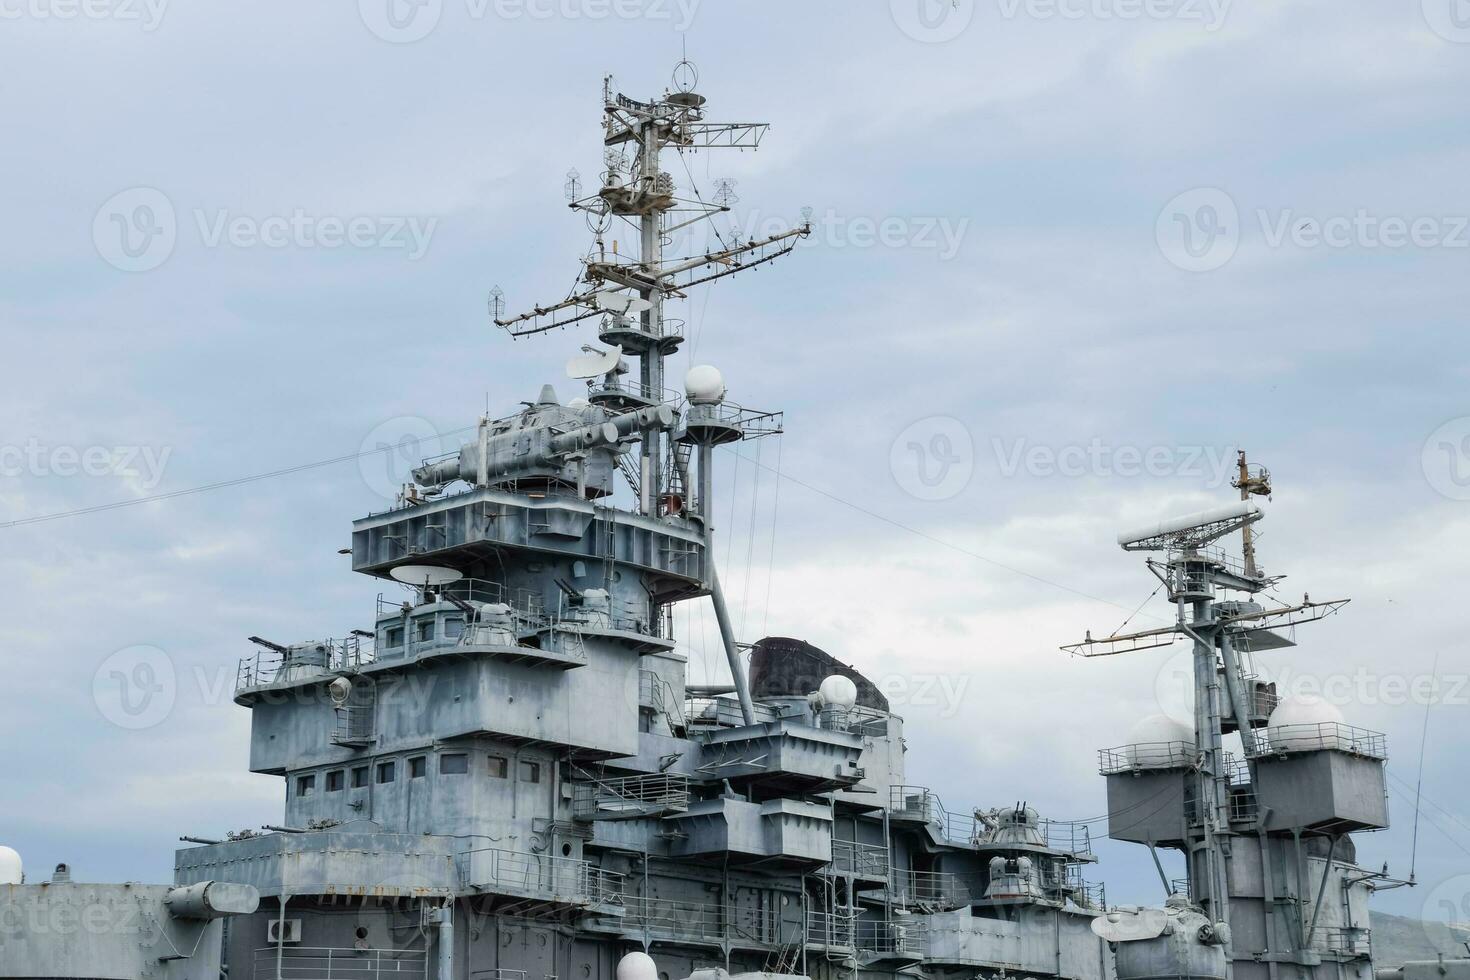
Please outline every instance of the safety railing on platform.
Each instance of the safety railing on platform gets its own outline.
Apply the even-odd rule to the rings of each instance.
[[[596,867],[582,860],[494,848],[480,848],[462,852],[455,857],[461,884],[494,894],[503,894],[580,904],[618,903],[623,892],[623,875]]]
[[[888,851],[884,845],[835,839],[831,840],[832,854],[830,869],[837,874],[884,879],[888,877],[889,866]]]
[[[933,826],[942,838],[953,843],[972,844],[976,838],[977,822],[973,814],[964,814],[947,810],[938,796],[926,787],[910,785],[896,785],[890,788],[890,812],[895,818],[920,819]]]
[[[969,904],[972,894],[970,883],[963,877],[952,873],[895,869],[890,879],[889,898],[894,905],[906,908],[940,911],[952,910]]]
[[[373,638],[351,634],[341,639],[331,638],[318,642],[292,645],[283,652],[276,649],[262,649],[251,655],[240,659],[237,666],[236,692],[278,682],[304,679],[334,673],[349,673],[358,671],[376,661]]]
[[[745,724],[739,703],[732,698],[718,697],[688,697],[685,702],[685,716],[688,726],[698,728],[741,727]],[[776,721],[779,716],[771,706],[757,703],[754,707],[755,720],[757,724]]]
[[[620,931],[645,934],[652,939],[679,940],[700,940],[712,942],[735,941],[742,944],[772,948],[798,940],[801,926],[796,922],[783,922],[777,909],[744,906],[728,907],[722,904],[680,902],[661,899],[629,896],[622,901],[622,913],[616,919]]]
[[[1254,740],[1250,755],[1255,758],[1325,750],[1337,751],[1380,760],[1387,759],[1386,736],[1380,733],[1335,722],[1278,726],[1262,729]]]
[[[691,797],[688,776],[659,773],[574,783],[573,812],[575,817],[584,820],[666,814],[687,810]]]
[[[912,916],[900,916],[890,919],[878,919],[858,918],[853,923],[855,949],[860,952],[918,959],[923,957],[927,951],[928,930],[925,921]]]
[[[423,950],[358,949],[351,947],[326,947],[272,946],[255,950],[253,958],[253,980],[410,980],[427,977],[428,954]]]
[[[1099,770],[1102,775],[1108,775],[1152,769],[1188,768],[1194,764],[1198,751],[1194,744],[1183,741],[1170,741],[1133,744],[1099,750]]]
[[[1091,854],[1090,828],[1087,824],[1070,821],[1055,821],[1043,819],[1038,822],[1038,826],[1047,847],[1075,854]]]
[[[1318,951],[1355,956],[1370,956],[1372,951],[1371,932],[1367,929],[1337,927],[1327,928],[1318,927],[1312,937],[1311,947]]]
[[[818,715],[818,727],[828,730],[848,732],[868,736],[875,736],[887,734],[890,716],[887,712],[863,706],[845,707],[830,705],[822,708]]]

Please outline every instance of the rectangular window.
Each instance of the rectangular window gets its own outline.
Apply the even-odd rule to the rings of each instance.
[[[370,769],[367,765],[361,767],[357,767],[352,770],[352,788],[363,788],[368,786],[369,782]]]
[[[388,647],[397,647],[403,645],[404,635],[404,630],[402,626],[388,628],[385,633],[385,645]]]
[[[410,778],[421,778],[425,776],[427,770],[426,757],[413,757],[408,760],[408,774]]]
[[[416,623],[416,641],[423,642],[433,640],[435,633],[435,624],[433,618],[426,618]]]
[[[307,775],[297,777],[297,797],[304,797],[310,796],[314,792],[315,784],[315,775]]]
[[[540,783],[540,763],[525,761],[519,763],[519,779],[524,782],[533,783]]]
[[[326,778],[326,792],[338,792],[344,789],[345,783],[345,770],[335,770],[327,773]]]
[[[440,758],[440,774],[468,774],[468,756],[464,754],[442,754]]]
[[[456,638],[462,635],[464,628],[464,623],[463,619],[457,618],[446,618],[444,625],[444,633],[447,638]]]
[[[496,778],[508,778],[508,763],[506,758],[501,756],[491,755],[488,758],[489,772],[490,776]]]
[[[376,782],[380,784],[392,783],[396,777],[396,763],[392,761],[384,762],[378,764]]]

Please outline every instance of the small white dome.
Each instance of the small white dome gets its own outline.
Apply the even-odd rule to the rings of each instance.
[[[726,389],[721,372],[711,365],[696,365],[688,370],[685,377],[685,392],[692,403],[717,403],[723,400],[726,393]]]
[[[18,852],[8,847],[0,846],[0,885],[18,885],[23,883],[23,862]]]
[[[1344,723],[1343,715],[1336,706],[1315,696],[1301,695],[1283,699],[1272,712],[1268,720],[1266,737],[1272,750],[1279,752],[1310,751],[1337,746],[1340,726]]]
[[[1128,764],[1137,768],[1175,768],[1186,765],[1191,761],[1197,745],[1192,727],[1164,714],[1147,715],[1134,725],[1130,733],[1125,751]]]
[[[567,402],[566,407],[571,410],[578,411],[590,407],[590,402],[585,397],[574,397]]]
[[[1195,745],[1195,735],[1191,727],[1165,714],[1153,714],[1140,719],[1130,731],[1127,744],[1136,745],[1159,743],[1182,742]]]
[[[1268,728],[1303,725],[1344,724],[1344,716],[1336,706],[1315,696],[1309,695],[1302,695],[1284,698],[1272,712],[1268,720]]]
[[[834,674],[829,676],[822,681],[819,687],[819,694],[824,704],[842,708],[851,708],[856,704],[858,693],[857,685],[849,677]]]
[[[658,971],[654,960],[647,954],[643,952],[633,952],[625,955],[618,962],[616,968],[616,980],[658,980]]]

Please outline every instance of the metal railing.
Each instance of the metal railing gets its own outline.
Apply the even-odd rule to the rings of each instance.
[[[832,871],[841,874],[887,879],[889,871],[888,849],[883,845],[844,840],[833,838],[831,842],[832,856],[830,866]]]
[[[972,891],[964,877],[951,873],[895,869],[889,882],[890,896],[893,903],[905,908],[912,907],[923,909],[950,910],[968,905],[971,901]]]
[[[428,956],[425,950],[397,950],[286,946],[255,949],[253,960],[253,980],[405,980],[427,977]]]
[[[672,686],[655,671],[640,667],[639,676],[639,705],[667,715],[670,726],[677,732],[687,729],[684,713],[685,705],[675,697]]]
[[[1356,956],[1371,956],[1372,947],[1370,930],[1357,928],[1333,927],[1316,929],[1312,937],[1311,947],[1316,950],[1326,952]]]
[[[729,907],[720,904],[679,902],[654,898],[624,897],[617,927],[624,932],[642,932],[653,938],[675,940],[738,941],[756,946],[775,947],[800,939],[800,923],[783,922],[777,908]]]
[[[849,732],[862,735],[877,736],[887,734],[890,715],[886,712],[863,706],[855,706],[850,707],[830,706],[823,707],[818,715],[818,727],[828,730]]]
[[[251,655],[240,659],[237,666],[236,692],[277,682],[302,679],[336,673],[353,673],[377,661],[372,638],[352,634],[340,639],[331,638],[312,644],[297,644],[286,655],[274,650],[262,649]]]
[[[1285,755],[1294,753],[1327,750],[1337,751],[1382,760],[1387,758],[1386,737],[1381,733],[1336,722],[1324,722],[1313,724],[1288,725],[1264,728],[1254,742],[1250,753],[1253,758]]]
[[[1090,828],[1087,824],[1070,821],[1055,821],[1043,819],[1038,822],[1038,826],[1047,847],[1075,854],[1091,854]]]
[[[623,874],[606,871],[582,860],[493,848],[481,848],[462,852],[455,857],[461,884],[490,893],[522,896],[580,904],[618,903],[622,898]]]
[[[962,844],[973,844],[976,838],[978,825],[973,813],[965,814],[947,810],[938,796],[926,787],[911,785],[895,785],[890,788],[890,810],[893,816],[901,818],[920,819],[931,825],[945,841]]]
[[[602,398],[617,398],[633,400],[654,404],[681,402],[683,394],[668,388],[659,388],[624,379],[614,381],[602,380],[588,381],[586,398],[594,402]]]
[[[853,922],[856,951],[861,952],[899,956],[907,958],[922,958],[928,950],[928,931],[924,921],[911,917],[900,917],[886,920],[859,918]]]
[[[1101,775],[1108,775],[1152,769],[1190,768],[1198,755],[1197,747],[1193,743],[1182,741],[1170,741],[1133,744],[1099,750],[1099,770]]]
[[[688,776],[660,773],[574,783],[573,811],[575,818],[589,820],[601,817],[639,816],[687,811],[690,797]]]
[[[745,724],[739,703],[732,698],[718,697],[687,697],[685,703],[685,718],[688,725],[694,727],[741,727]],[[757,724],[776,721],[779,716],[771,706],[757,703],[753,707]]]

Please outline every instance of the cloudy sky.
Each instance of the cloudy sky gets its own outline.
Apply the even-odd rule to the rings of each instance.
[[[721,457],[727,587],[742,636],[802,636],[882,680],[908,721],[909,781],[933,786],[953,810],[1027,799],[1055,818],[1094,818],[1105,809],[1095,750],[1124,742],[1139,716],[1179,710],[1177,650],[1077,661],[1057,649],[1083,635],[1167,621],[1142,561],[1111,543],[1120,527],[1231,500],[1227,467],[1242,446],[1276,477],[1259,550],[1284,599],[1353,597],[1342,615],[1300,630],[1298,649],[1262,656],[1261,670],[1292,690],[1325,692],[1351,722],[1388,733],[1393,830],[1358,838],[1362,864],[1408,874],[1426,708],[1417,870],[1422,886],[1381,895],[1386,911],[1470,919],[1470,789],[1463,776],[1470,691],[1461,593],[1470,534],[1470,275],[1470,10],[1462,0],[1235,2],[1228,0],[886,0],[718,3],[713,0],[256,0],[0,0],[0,266],[8,368],[0,392],[0,666],[0,840],[22,850],[34,875],[68,859],[82,878],[168,880],[178,834],[215,835],[280,819],[281,781],[246,773],[248,716],[228,698],[248,634],[299,640],[366,626],[379,585],[350,574],[342,557],[351,518],[382,507],[410,461],[449,446],[486,406],[505,412],[552,380],[591,331],[513,342],[485,322],[486,292],[498,284],[513,310],[563,294],[590,236],[561,196],[567,169],[597,174],[602,74],[636,98],[662,91],[685,44],[714,118],[772,123],[760,152],[693,155],[673,172],[683,187],[734,179],[731,225],[749,233],[813,217],[813,238],[781,264],[704,289],[682,310],[692,341],[674,362],[719,364],[737,401],[786,411],[787,434]],[[1158,900],[1146,852],[1103,844],[1101,870],[1114,900]],[[718,677],[707,611],[681,613],[695,678]],[[163,691],[142,716],[118,714],[117,673]]]

